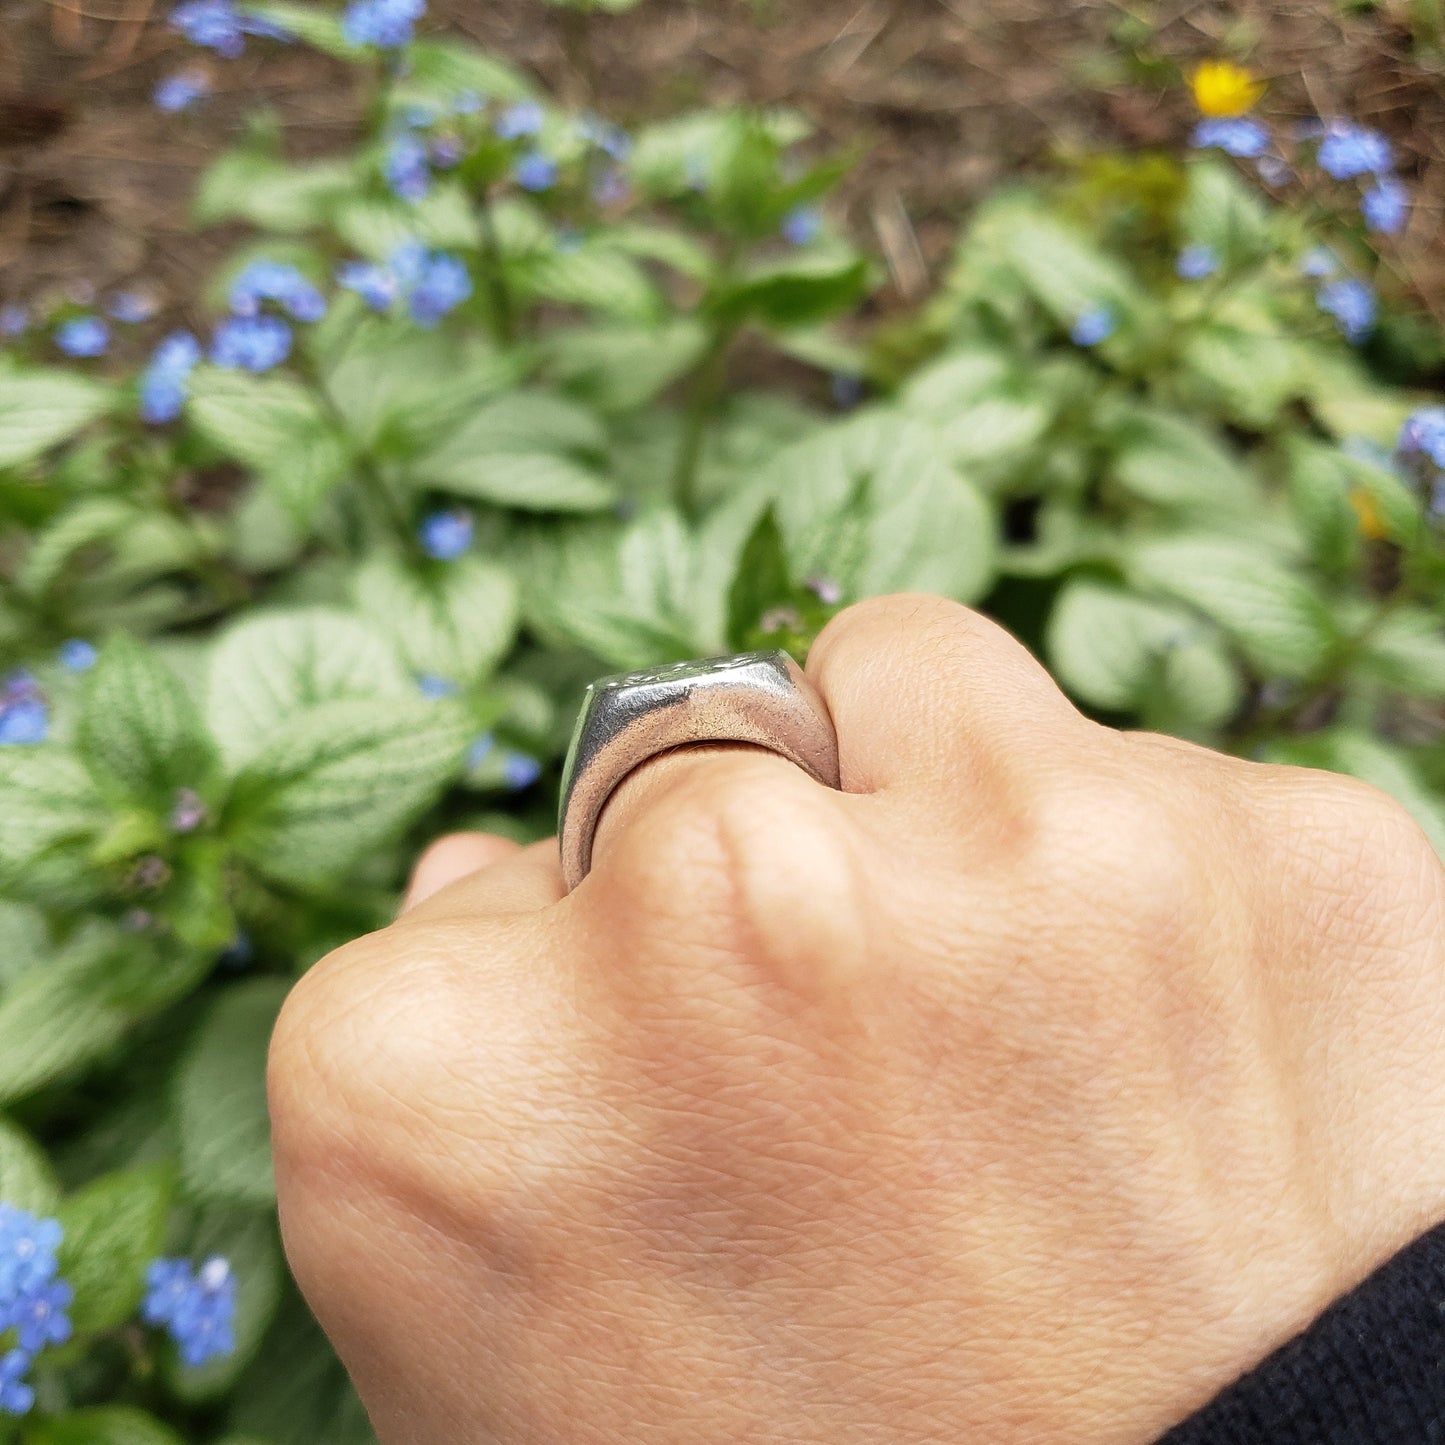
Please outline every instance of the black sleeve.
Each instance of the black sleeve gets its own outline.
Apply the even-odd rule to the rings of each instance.
[[[1158,1445],[1445,1445],[1445,1227],[1443,1223],[1391,1258],[1357,1288],[1334,1303],[1312,1325],[1162,1438]]]

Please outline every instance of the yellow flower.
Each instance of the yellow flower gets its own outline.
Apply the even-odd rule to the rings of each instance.
[[[1195,101],[1202,114],[1211,117],[1237,117],[1251,110],[1264,93],[1265,83],[1257,79],[1251,71],[1227,61],[1212,61],[1201,64],[1194,70],[1190,81]]]
[[[1388,531],[1379,507],[1373,496],[1362,487],[1354,487],[1348,495],[1348,500],[1356,514],[1362,535],[1370,540],[1382,540],[1388,536]]]

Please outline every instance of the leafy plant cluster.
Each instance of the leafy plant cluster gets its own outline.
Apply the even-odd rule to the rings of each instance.
[[[582,685],[600,672],[764,645],[804,651],[830,615],[866,595],[920,588],[987,608],[1037,649],[1079,704],[1109,722],[1163,729],[1244,755],[1350,771],[1400,796],[1445,851],[1445,409],[1383,375],[1374,321],[1347,325],[1321,298],[1320,245],[1343,274],[1379,264],[1365,229],[1322,237],[1317,215],[1273,203],[1236,161],[1215,155],[1094,158],[1067,177],[997,195],[968,219],[939,292],[917,313],[864,323],[881,271],[826,216],[850,158],[819,154],[800,115],[702,110],[636,128],[561,110],[504,63],[453,40],[414,37],[419,3],[357,0],[345,11],[187,0],[175,23],[224,56],[249,44],[308,43],[367,72],[374,86],[365,137],[346,155],[294,163],[264,118],[210,168],[195,202],[198,226],[243,222],[250,236],[199,302],[208,324],[161,335],[135,298],[0,317],[0,640],[8,659],[0,718],[0,1441],[347,1445],[372,1438],[356,1399],[285,1276],[276,1234],[263,1083],[265,1041],[290,979],[335,945],[387,921],[416,842],[441,827],[482,826],[532,838],[550,832],[559,764]]]

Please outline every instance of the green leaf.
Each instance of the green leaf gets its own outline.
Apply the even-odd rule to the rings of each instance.
[[[449,107],[459,94],[469,91],[500,102],[521,99],[535,95],[535,87],[520,71],[466,41],[447,39],[428,39],[415,42],[407,48],[407,73],[398,90],[404,104],[412,98],[431,99]]]
[[[479,405],[446,441],[417,463],[419,475],[426,475],[435,467],[442,475],[466,456],[548,452],[600,453],[607,447],[608,433],[596,416],[579,402],[539,389],[518,389]]]
[[[1305,680],[1325,666],[1339,640],[1326,604],[1305,580],[1283,566],[1272,553],[1247,543],[1214,538],[1185,536],[1147,542],[1137,547],[1127,565],[1134,584],[1184,601],[1215,621],[1234,638],[1245,657],[1265,676]]]
[[[300,522],[309,522],[326,496],[345,478],[351,465],[348,447],[318,404],[299,384],[284,376],[259,377],[203,365],[192,374],[187,414],[196,430],[231,457],[255,469]]]
[[[76,374],[55,369],[6,374],[0,387],[0,467],[12,467],[33,460],[58,443],[76,434],[108,409],[115,394],[107,385]]]
[[[1445,626],[1439,616],[1424,609],[1410,608],[1390,612],[1369,632],[1360,656],[1360,667],[1395,690],[1407,695],[1431,699],[1445,699]]]
[[[635,259],[600,236],[570,250],[539,251],[514,264],[516,280],[534,296],[554,303],[582,307],[619,320],[642,323],[661,321],[665,310],[659,291]]]
[[[608,509],[616,499],[610,484],[592,468],[572,457],[554,452],[536,451],[467,455],[450,445],[416,461],[412,474],[414,482],[462,496],[523,510],[543,512],[590,512]]]
[[[5,820],[0,832],[0,893],[41,902],[84,901],[101,885],[91,866],[85,844],[110,821],[105,801],[88,774],[72,756],[52,744],[33,748],[9,748],[0,753],[0,813]]]
[[[65,1232],[59,1253],[60,1272],[74,1290],[72,1321],[78,1333],[114,1328],[135,1313],[144,1293],[146,1267],[160,1252],[174,1185],[174,1172],[168,1161],[110,1173],[90,1182],[61,1204],[56,1214]]]
[[[510,650],[519,627],[517,586],[508,572],[473,555],[422,573],[411,572],[391,558],[377,558],[359,571],[354,588],[359,606],[390,634],[396,649],[415,673],[440,677],[464,687],[473,687],[487,679]]]
[[[626,412],[645,406],[695,365],[707,340],[704,330],[694,319],[683,317],[657,325],[639,326],[614,323],[558,330],[543,339],[549,355],[549,375],[582,400],[605,412]]]
[[[899,396],[900,409],[938,427],[948,456],[957,464],[988,466],[991,470],[1015,460],[1041,439],[1053,420],[1054,406],[1032,384],[1022,383],[1006,357],[995,350],[971,347],[952,353],[912,377]]]
[[[1339,575],[1354,565],[1359,551],[1359,521],[1348,499],[1352,481],[1347,457],[1336,448],[1303,436],[1289,436],[1284,441],[1291,508],[1313,558],[1325,571]]]
[[[61,578],[68,562],[79,552],[110,541],[136,520],[137,513],[135,508],[112,497],[85,498],[66,508],[35,536],[16,577],[17,587],[32,597],[42,596],[51,590]]]
[[[17,1100],[58,1079],[74,1073],[110,1051],[123,1036],[135,1017],[132,1010],[115,1002],[107,990],[107,975],[115,963],[121,940],[108,930],[86,930],[42,968],[27,970],[0,998],[0,1105]]]
[[[346,700],[320,704],[282,728],[236,779],[227,818],[227,831],[238,851],[260,871],[282,883],[305,886],[344,877],[353,866],[388,841],[431,802],[458,771],[473,729],[463,709],[447,701],[407,702],[380,699],[369,701]]]
[[[248,761],[296,715],[321,703],[338,700],[413,696],[414,691],[384,630],[340,609],[310,607],[248,615],[223,634],[212,655],[208,675],[205,717],[231,771]]]
[[[744,278],[709,295],[704,307],[721,322],[735,324],[752,319],[769,326],[783,328],[809,325],[841,315],[862,299],[869,289],[870,274],[867,262],[850,252],[840,254],[820,249],[759,264]]]
[[[1191,332],[1182,354],[1186,374],[1202,384],[1206,405],[1233,423],[1258,431],[1270,429],[1286,406],[1304,393],[1306,378],[1300,360],[1300,346],[1293,340],[1268,331],[1246,329],[1215,321]]]
[[[274,1022],[289,986],[282,980],[258,979],[225,991],[195,1034],[176,1074],[174,1099],[183,1187],[190,1196],[203,1202],[266,1206],[275,1202],[265,1084],[265,1056]]]
[[[37,1143],[16,1124],[0,1115],[0,1202],[26,1210],[39,1216],[47,1216],[53,1213],[59,1197],[59,1186],[47,1156]]]
[[[79,752],[99,784],[126,799],[168,808],[178,788],[203,789],[215,767],[214,753],[196,708],[179,679],[157,655],[130,638],[120,634],[107,642],[87,679],[78,729]]]
[[[1258,489],[1243,467],[1215,438],[1198,425],[1163,412],[1139,410],[1130,413],[1114,432],[1116,450],[1111,471],[1114,482],[1135,496],[1164,507],[1236,514],[1248,510],[1259,501]]]
[[[235,1349],[230,1355],[215,1358],[198,1367],[185,1366],[173,1348],[162,1354],[162,1369],[169,1392],[188,1403],[213,1400],[227,1393],[257,1354],[282,1298],[284,1271],[273,1214],[268,1210],[221,1208],[203,1209],[186,1243],[187,1256],[199,1260],[219,1256],[228,1262],[236,1282]]]
[[[1183,242],[1211,248],[1228,268],[1236,269],[1267,254],[1271,243],[1268,211],[1256,191],[1245,184],[1234,166],[1211,159],[1197,158],[1187,169],[1187,188],[1180,218]]]
[[[1143,711],[1153,688],[1163,691],[1166,700],[1182,704],[1190,722],[1205,728],[1225,722],[1238,708],[1242,694],[1239,678],[1205,625],[1183,608],[1148,601],[1092,581],[1075,579],[1065,586],[1050,618],[1045,642],[1051,668],[1072,694],[1091,705],[1112,711]]]
[[[318,50],[341,59],[356,61],[365,56],[364,48],[352,45],[344,36],[339,16],[307,5],[290,3],[286,0],[253,0],[241,8],[244,12],[272,22],[293,36]]]
[[[203,172],[192,203],[192,216],[200,228],[231,221],[245,221],[262,230],[280,234],[301,234],[322,224],[338,201],[355,187],[356,179],[350,162],[319,159],[295,165],[284,160],[269,147],[250,144],[223,153]],[[318,21],[331,19],[316,11],[308,11]]]
[[[26,1445],[184,1445],[181,1437],[146,1412],[129,1406],[105,1406],[68,1411],[62,1416],[41,1417],[26,1427]]]
[[[742,646],[741,639],[757,626],[760,618],[768,610],[790,601],[793,589],[782,537],[773,506],[764,510],[743,548],[728,600],[727,637],[734,646]]]

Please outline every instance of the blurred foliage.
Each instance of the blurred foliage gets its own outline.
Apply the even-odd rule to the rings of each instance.
[[[1440,353],[1438,336],[1401,311],[1347,343],[1320,306],[1320,241],[1360,268],[1378,259],[1365,233],[1327,234],[1319,211],[1274,204],[1235,162],[1204,154],[1083,157],[1058,179],[997,194],[967,219],[937,293],[918,311],[861,323],[882,271],[827,220],[826,201],[851,159],[820,154],[799,114],[698,110],[625,134],[607,122],[558,110],[517,71],[457,41],[426,38],[384,54],[330,13],[278,2],[255,13],[375,77],[370,131],[350,153],[293,163],[264,117],[210,167],[194,203],[197,226],[244,225],[249,237],[206,294],[221,320],[208,346],[174,337],[137,369],[133,331],[96,358],[57,357],[53,333],[76,309],[15,327],[0,363],[0,641],[12,669],[0,705],[0,1108],[0,1199],[63,1220],[76,1336],[33,1360],[34,1410],[0,1417],[0,1440],[346,1445],[371,1439],[364,1417],[280,1263],[262,1078],[266,1037],[289,980],[336,944],[388,921],[412,851],[436,830],[479,825],[533,838],[552,830],[559,765],[583,685],[600,672],[782,644],[800,655],[839,608],[872,593],[924,589],[988,609],[1036,650],[1080,706],[1109,723],[1164,730],[1245,756],[1346,770],[1397,795],[1445,850],[1445,446],[1412,379]],[[224,1256],[239,1283],[234,1351],[194,1369],[134,1320],[147,1262],[158,1253]]]

